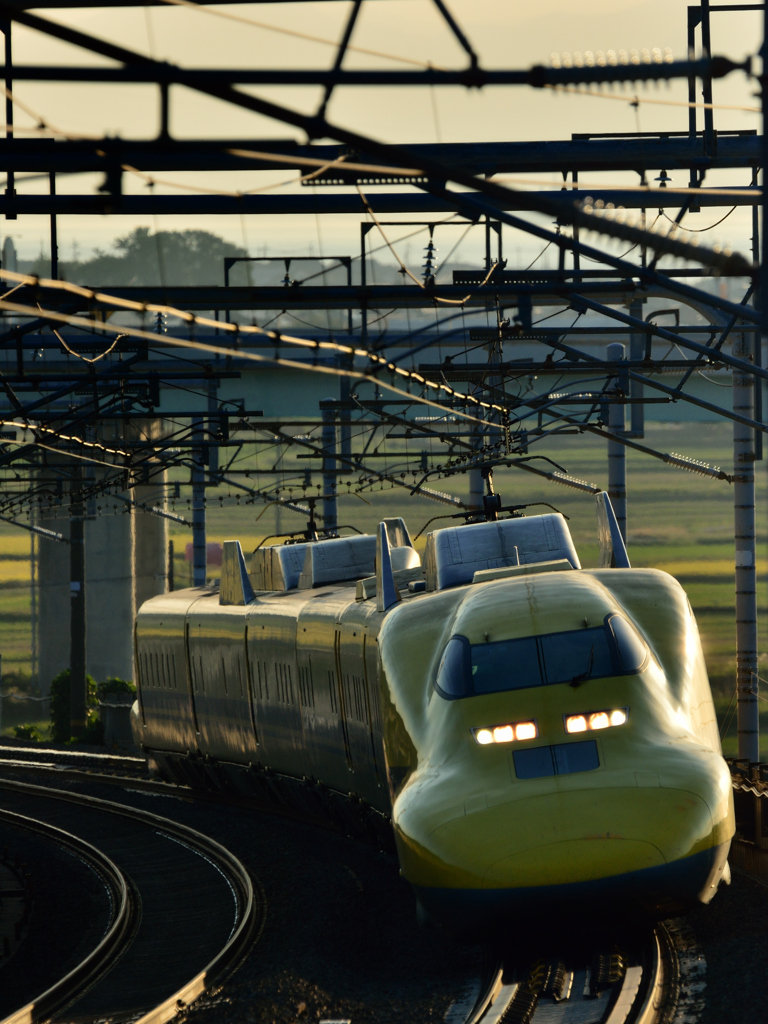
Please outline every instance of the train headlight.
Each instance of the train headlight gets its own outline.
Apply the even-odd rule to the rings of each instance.
[[[566,717],[566,731],[570,733],[576,733],[586,731],[588,728],[587,719],[582,715],[575,715]]]
[[[592,712],[583,714],[564,716],[565,729],[567,733],[577,733],[592,730],[600,730],[625,724],[628,718],[628,708],[620,708]]]
[[[501,744],[538,738],[538,729],[535,720],[529,720],[523,722],[502,724],[494,726],[472,729],[473,734],[477,743],[481,745],[496,744]]]

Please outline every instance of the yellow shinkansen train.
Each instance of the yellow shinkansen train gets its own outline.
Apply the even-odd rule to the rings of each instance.
[[[312,820],[331,820],[352,833],[394,838],[403,875],[415,889],[420,916],[462,931],[503,923],[525,906],[588,904],[595,911],[633,907],[658,917],[709,900],[728,875],[727,855],[734,828],[731,780],[723,759],[698,629],[684,590],[665,572],[630,567],[606,494],[597,496],[602,568],[583,570],[561,514],[519,516],[434,530],[427,538],[423,567],[402,520],[384,520],[376,534],[259,548],[248,571],[238,542],[226,542],[220,586],[172,592],[144,603],[136,619],[137,701],[131,714],[135,738],[162,778],[251,796]]]

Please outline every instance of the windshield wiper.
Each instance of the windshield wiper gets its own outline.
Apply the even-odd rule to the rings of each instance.
[[[592,670],[594,662],[594,654],[595,646],[593,641],[591,646],[588,665],[586,671],[574,676],[571,680],[570,685],[575,688],[591,677]]]

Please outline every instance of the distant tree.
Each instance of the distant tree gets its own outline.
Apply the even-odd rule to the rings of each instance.
[[[128,234],[115,239],[115,253],[96,249],[96,256],[86,261],[59,261],[60,276],[76,283],[101,287],[112,286],[202,286],[223,284],[223,260],[225,256],[240,257],[247,255],[245,250],[228,242],[219,236],[204,230],[162,231],[152,234],[148,227],[138,227]],[[41,256],[32,267],[32,273],[49,274],[50,262]]]

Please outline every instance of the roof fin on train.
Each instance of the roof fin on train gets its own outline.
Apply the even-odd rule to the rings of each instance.
[[[399,590],[395,581],[391,556],[390,542],[386,520],[378,525],[376,536],[376,581],[377,611],[382,612],[386,611],[396,603],[401,600]]]
[[[400,517],[394,518],[386,518],[382,521],[386,528],[389,541],[391,547],[413,547],[409,532],[404,520]]]
[[[595,495],[598,527],[599,553],[599,568],[631,568],[628,555],[608,493],[603,491]]]
[[[246,567],[239,539],[224,541],[221,571],[219,603],[223,605],[245,605],[254,600],[254,593]]]

